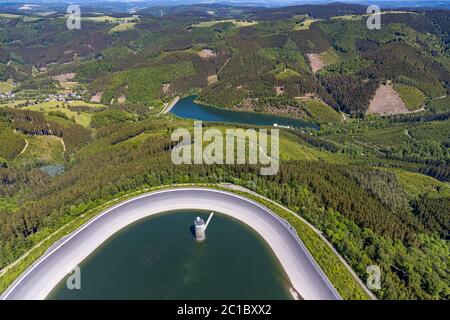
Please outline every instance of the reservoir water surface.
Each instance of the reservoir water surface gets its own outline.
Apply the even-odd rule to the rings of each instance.
[[[240,222],[222,214],[215,214],[206,232],[206,241],[195,242],[191,227],[196,216],[207,218],[209,212],[193,210],[183,210],[156,215],[137,222],[122,230],[99,247],[84,261],[80,264],[81,274],[81,290],[69,290],[66,286],[66,279],[62,280],[47,298],[52,299],[292,299],[289,290],[289,282],[280,264],[267,244],[256,232]]]
[[[297,119],[256,112],[247,112],[235,111],[203,105],[199,104],[195,102],[196,96],[189,96],[178,101],[170,111],[170,112],[178,117],[213,122],[222,122],[243,124],[263,126],[272,126],[276,124],[283,126],[287,126],[299,129],[302,128],[312,128],[316,129],[319,127],[315,124]]]

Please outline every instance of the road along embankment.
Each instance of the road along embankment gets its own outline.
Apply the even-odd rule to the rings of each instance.
[[[51,248],[35,263],[29,268],[7,289],[0,299],[44,299],[51,291],[71,270],[85,259],[98,247],[115,233],[134,222],[152,215],[174,210],[189,209],[209,210],[226,214],[246,224],[256,231],[269,245],[285,271],[293,287],[303,299],[340,299],[339,295],[298,237],[294,229],[270,210],[250,199],[224,191],[196,188],[182,188],[154,192],[142,195],[119,204],[101,213]]]

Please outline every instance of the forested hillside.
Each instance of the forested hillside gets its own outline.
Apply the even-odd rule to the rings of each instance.
[[[95,139],[71,155],[66,164],[66,172],[53,178],[38,168],[20,169],[12,162],[1,169],[1,200],[11,204],[1,209],[1,239],[0,254],[3,267],[15,260],[44,235],[101,203],[138,188],[176,183],[201,182],[229,182],[244,186],[286,205],[306,218],[323,231],[362,278],[366,277],[365,266],[378,263],[384,271],[382,291],[374,292],[381,298],[448,298],[448,220],[450,188],[448,184],[408,171],[408,167],[392,169],[386,167],[370,168],[358,162],[364,157],[338,155],[310,147],[308,141],[295,133],[285,132],[281,150],[289,150],[290,161],[281,161],[281,172],[275,176],[261,177],[257,166],[174,166],[170,160],[170,132],[184,123],[169,119],[152,119],[110,125],[97,130]],[[304,160],[303,153],[315,152],[318,160]],[[292,160],[292,143],[297,144],[299,149]],[[410,184],[417,185],[418,191],[410,191]],[[426,184],[428,189],[422,189],[421,184]]]
[[[448,11],[383,12],[381,30],[367,30],[363,6],[333,4],[328,6],[298,6],[286,8],[258,8],[205,5],[166,8],[162,17],[158,8],[148,8],[134,14],[85,12],[82,19],[82,30],[67,30],[64,12],[20,14],[16,12],[0,13],[0,270],[8,266],[53,232],[90,210],[128,193],[145,188],[176,183],[231,183],[244,186],[290,208],[318,228],[364,281],[367,276],[366,267],[375,264],[382,269],[382,288],[373,292],[380,299],[450,299],[449,249],[450,177],[450,39],[450,15]],[[279,174],[272,176],[259,176],[259,166],[246,165],[232,166],[176,166],[170,161],[171,133],[179,127],[192,127],[192,122],[162,112],[177,96],[197,95],[197,101],[221,108],[279,114],[318,123],[319,130],[281,129],[281,158]],[[376,101],[383,89],[398,104],[387,110],[387,101]],[[203,123],[222,130],[233,125]],[[0,289],[8,281],[0,275]]]
[[[55,13],[41,18],[16,15],[6,15],[0,18],[0,79],[4,81],[10,79],[18,83],[13,90],[18,93],[55,92],[59,85],[47,77],[67,73],[74,73],[86,100],[101,92],[101,101],[106,104],[117,103],[133,105],[152,105],[156,99],[198,91],[200,101],[224,108],[250,108],[273,112],[286,106],[284,102],[261,106],[257,101],[261,98],[286,96],[290,98],[298,98],[307,95],[319,98],[337,110],[360,116],[365,114],[379,84],[392,83],[397,88],[408,86],[402,97],[408,105],[412,94],[423,95],[426,102],[446,94],[450,81],[450,62],[448,46],[448,11],[388,12],[382,15],[383,27],[379,30],[368,30],[361,6],[335,4],[328,6],[301,6],[273,9],[250,9],[232,10],[228,7],[212,6],[208,11],[202,6],[170,8],[162,18],[144,10],[132,16],[121,14],[115,16],[84,14],[82,21],[82,31],[67,30],[64,18]]]

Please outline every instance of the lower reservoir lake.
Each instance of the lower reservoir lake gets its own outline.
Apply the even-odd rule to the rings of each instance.
[[[265,241],[253,230],[244,224],[223,214],[216,213],[206,231],[206,240],[202,242],[195,242],[192,228],[195,217],[199,216],[206,220],[210,212],[194,210],[182,210],[156,215],[134,223],[120,231],[94,251],[91,255],[80,264],[81,276],[81,290],[69,290],[66,285],[67,277],[60,282],[46,299],[292,299],[289,289],[289,281],[276,257]]]
[[[310,128],[319,129],[316,124],[297,119],[269,114],[253,112],[247,112],[235,111],[203,105],[199,104],[195,102],[196,96],[189,96],[178,101],[169,112],[179,117],[204,121],[217,122],[222,122],[243,124],[263,126],[272,126],[275,124],[283,126],[287,126],[297,128]]]

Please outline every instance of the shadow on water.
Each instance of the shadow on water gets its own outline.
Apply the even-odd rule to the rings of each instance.
[[[189,231],[190,231],[193,238],[195,239],[195,227],[196,226],[192,225],[189,227]]]

